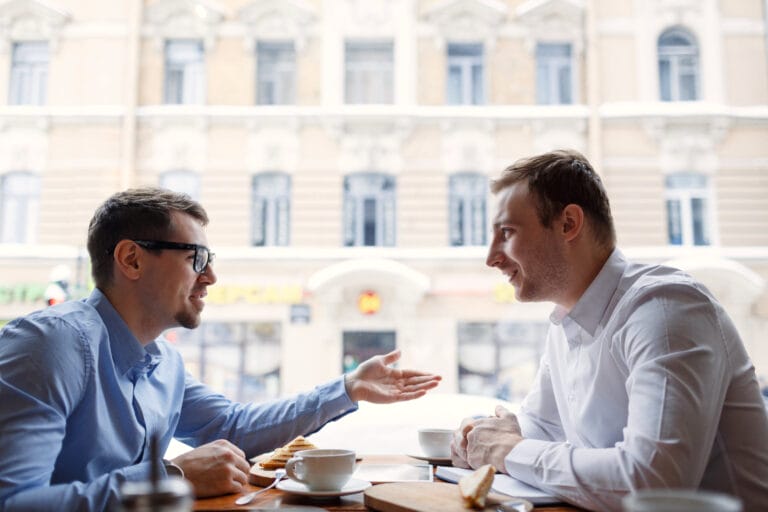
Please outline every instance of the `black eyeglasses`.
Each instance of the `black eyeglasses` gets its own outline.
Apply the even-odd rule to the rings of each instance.
[[[201,274],[205,272],[209,264],[212,264],[215,256],[208,248],[202,245],[162,241],[140,240],[132,240],[137,244],[149,250],[167,249],[174,250],[194,250],[193,269],[196,272]]]

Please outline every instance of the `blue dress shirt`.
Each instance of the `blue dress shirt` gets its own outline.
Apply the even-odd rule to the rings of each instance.
[[[149,480],[150,471],[149,439],[158,434],[160,453],[164,453],[173,437],[196,447],[223,437],[243,449],[248,457],[270,450],[299,435],[306,435],[358,408],[347,395],[342,377],[302,395],[263,404],[236,404],[186,374],[181,356],[163,340],[156,340],[143,348],[105,296],[97,289],[85,300],[64,303],[12,321],[0,331],[0,510],[116,510],[120,485],[127,480]]]

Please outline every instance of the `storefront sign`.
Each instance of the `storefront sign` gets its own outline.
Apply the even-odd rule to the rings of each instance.
[[[381,300],[378,294],[374,291],[365,291],[360,294],[358,298],[358,310],[365,315],[372,315],[377,313],[381,307]]]
[[[303,287],[296,285],[285,285],[263,286],[216,285],[208,288],[208,295],[206,300],[209,304],[222,305],[243,302],[251,304],[295,304],[303,302]]]
[[[494,298],[496,302],[501,303],[512,303],[516,302],[514,287],[507,283],[497,284],[494,290]]]

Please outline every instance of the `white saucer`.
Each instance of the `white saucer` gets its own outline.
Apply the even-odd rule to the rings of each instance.
[[[426,455],[420,454],[407,454],[407,456],[420,460],[428,461],[430,464],[437,465],[452,465],[451,457],[430,457]]]
[[[278,483],[277,488],[288,493],[293,494],[318,498],[325,498],[341,496],[358,493],[363,491],[372,485],[369,481],[352,478],[340,490],[332,491],[312,491],[305,485],[290,479],[285,479]]]

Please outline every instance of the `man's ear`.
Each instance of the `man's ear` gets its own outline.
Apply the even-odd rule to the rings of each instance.
[[[584,227],[585,216],[583,210],[579,205],[573,204],[569,204],[564,209],[562,213],[561,220],[562,232],[566,241],[570,242],[576,239],[582,231]]]
[[[113,255],[115,267],[115,272],[119,273],[129,280],[135,280],[139,278],[141,274],[141,253],[137,244],[131,240],[125,239],[119,242],[116,246]]]

